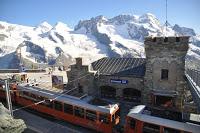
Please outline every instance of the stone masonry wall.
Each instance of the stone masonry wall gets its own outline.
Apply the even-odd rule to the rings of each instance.
[[[110,86],[116,89],[116,97],[121,98],[123,97],[123,89],[128,88],[132,88],[137,90],[142,91],[144,87],[143,78],[131,77],[127,77],[129,76],[125,77],[118,76],[104,75],[100,75],[98,79],[98,77],[95,79],[96,87],[94,88],[98,89],[98,95],[100,95],[100,87],[103,86]],[[128,82],[127,84],[113,83],[110,82],[112,78],[113,79],[127,80]]]

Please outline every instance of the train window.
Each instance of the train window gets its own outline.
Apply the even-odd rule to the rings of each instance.
[[[0,91],[4,92],[4,91],[3,87],[0,87]]]
[[[23,95],[28,96],[29,96],[29,92],[24,91],[23,94]]]
[[[62,111],[62,103],[57,101],[54,101],[54,109],[58,111]]]
[[[44,99],[44,97],[40,96],[37,97],[38,101],[43,101]]]
[[[114,123],[115,119],[115,114],[113,114],[112,116],[112,120]]]
[[[148,123],[144,123],[143,128],[143,133],[159,133],[160,131],[160,126]]]
[[[29,95],[30,96],[29,94],[30,93],[25,91],[23,92],[23,96],[26,100],[30,100],[30,99]]]
[[[97,119],[97,115],[95,111],[86,110],[86,119],[88,119],[94,121]]]
[[[4,85],[0,84],[0,91],[4,91],[3,86]]]
[[[36,101],[38,102],[48,99],[41,96],[37,96],[37,97]],[[39,103],[42,105],[46,106],[45,102],[41,102],[43,103]]]
[[[180,130],[170,128],[164,127],[164,132],[162,133],[181,133],[181,131],[178,131]]]
[[[76,117],[77,116],[83,118],[84,118],[84,109],[79,107],[74,107],[74,112]]]
[[[47,107],[52,108],[53,108],[53,103],[49,100],[47,98],[43,104],[44,105]]]
[[[73,106],[68,104],[64,103],[64,112],[69,114],[73,114]]]
[[[130,124],[130,128],[135,129],[136,121],[135,119],[130,119],[130,123],[128,124]]]
[[[104,114],[100,114],[99,118],[100,122],[102,122],[108,124],[109,122],[108,115]]]
[[[30,98],[31,96],[32,100],[36,101],[37,100],[37,96],[31,93],[30,94]]]

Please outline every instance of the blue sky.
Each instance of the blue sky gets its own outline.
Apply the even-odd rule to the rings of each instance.
[[[165,0],[0,0],[0,21],[6,21],[12,23],[20,24],[24,25],[35,26],[41,22],[46,21],[52,25],[59,21],[63,22],[67,24],[72,28],[77,24],[79,20],[88,19],[99,15],[103,15],[109,18],[121,14],[133,14],[140,15],[146,13],[150,13],[155,14],[158,19],[163,23],[165,22]],[[196,32],[200,33],[200,0],[168,0],[168,19],[169,23],[174,24],[178,24],[182,26],[194,28]]]

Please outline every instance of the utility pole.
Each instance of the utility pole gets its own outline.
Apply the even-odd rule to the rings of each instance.
[[[12,107],[12,103],[11,99],[10,90],[9,88],[7,78],[5,81],[6,97],[7,99],[8,108],[10,112],[10,115],[13,116]]]

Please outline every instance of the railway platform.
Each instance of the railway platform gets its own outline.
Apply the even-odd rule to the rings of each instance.
[[[24,120],[28,128],[24,133],[91,133],[93,132],[86,129],[81,130],[78,128],[82,128],[69,124],[69,126],[66,122],[64,123],[61,121],[51,121],[49,120],[36,115],[28,112],[24,110],[21,110],[14,112],[14,117],[19,118]]]

